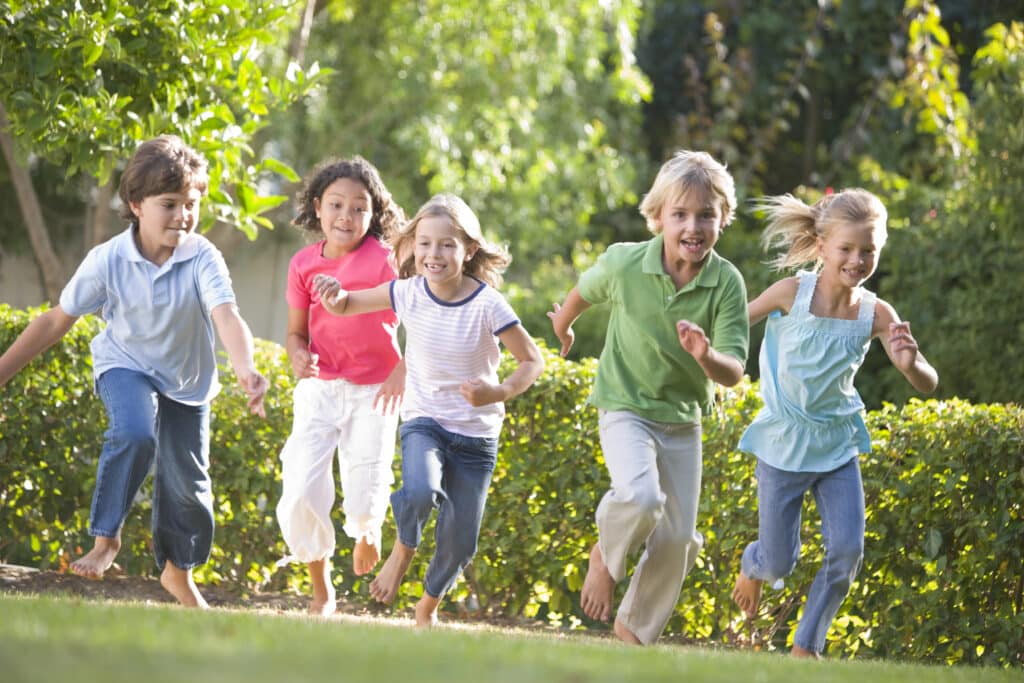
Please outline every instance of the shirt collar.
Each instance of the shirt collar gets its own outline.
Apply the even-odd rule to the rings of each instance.
[[[117,242],[116,249],[118,256],[128,261],[139,262],[149,262],[139,251],[133,236],[134,229],[131,225],[116,237]],[[186,261],[197,255],[199,247],[197,235],[193,232],[182,244],[175,248],[171,256],[164,265]]]
[[[668,276],[663,267],[664,236],[662,232],[649,241],[642,262],[642,269],[645,274]],[[691,287],[715,287],[719,284],[719,280],[722,268],[722,258],[712,249],[709,253],[703,266],[695,279],[688,284],[684,289]]]

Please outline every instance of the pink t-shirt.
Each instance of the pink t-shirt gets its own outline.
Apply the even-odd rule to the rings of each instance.
[[[324,240],[308,246],[295,253],[289,266],[286,300],[291,308],[307,310],[311,353],[319,355],[319,378],[324,379],[344,379],[356,384],[376,384],[384,381],[399,361],[400,355],[396,336],[397,320],[395,313],[389,310],[344,317],[333,315],[324,309],[312,286],[313,276],[322,273],[336,277],[344,288],[351,291],[371,288],[396,278],[397,274],[389,259],[390,250],[373,236],[367,235],[357,249],[336,259],[322,257]]]

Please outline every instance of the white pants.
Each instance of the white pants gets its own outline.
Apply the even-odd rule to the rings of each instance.
[[[340,379],[332,380],[305,378],[298,382],[294,391],[294,418],[292,431],[281,453],[283,492],[276,509],[277,518],[290,553],[283,561],[309,562],[332,557],[335,547],[335,531],[331,517],[336,490],[332,470],[334,451],[338,454],[343,497],[344,532],[354,539],[363,539],[379,548],[381,529],[388,507],[391,486],[394,480],[392,465],[396,449],[395,440],[398,415],[382,415],[373,409],[373,401],[380,385],[356,385]]]
[[[702,466],[700,423],[668,424],[646,420],[629,411],[601,411],[599,424],[602,448],[612,487],[603,497],[596,512],[600,551],[611,575],[616,582],[626,577],[626,558],[641,545],[645,545],[617,614],[617,618],[646,645],[657,640],[674,611],[683,582],[703,545],[703,538],[696,528]]]

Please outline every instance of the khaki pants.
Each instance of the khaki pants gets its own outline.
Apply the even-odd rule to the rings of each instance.
[[[659,638],[675,608],[683,582],[703,544],[703,537],[695,530],[702,470],[700,423],[668,424],[644,419],[629,411],[601,411],[599,424],[602,447],[611,480],[611,488],[601,500],[596,515],[601,553],[611,575],[617,582],[626,577],[626,557],[644,543],[644,551],[634,570],[626,593],[617,613],[617,618],[646,645]]]

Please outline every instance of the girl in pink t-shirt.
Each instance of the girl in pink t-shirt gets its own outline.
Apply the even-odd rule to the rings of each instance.
[[[389,502],[399,403],[404,392],[404,370],[396,337],[397,320],[393,310],[342,318],[327,312],[313,286],[313,277],[326,273],[352,289],[369,288],[397,277],[390,250],[382,241],[405,220],[403,211],[392,199],[374,166],[357,156],[349,160],[328,160],[314,169],[298,197],[299,213],[292,223],[319,240],[297,252],[290,262],[287,291],[289,310],[286,349],[296,377],[293,429],[281,453],[283,489],[276,513],[290,555],[281,561],[307,562],[314,593],[309,612],[325,616],[335,610],[335,593],[331,578],[331,560],[335,547],[335,532],[330,515],[336,495],[332,471],[334,452],[338,457],[343,492],[344,532],[357,541],[352,555],[355,574],[367,574],[379,561],[381,529]]]

